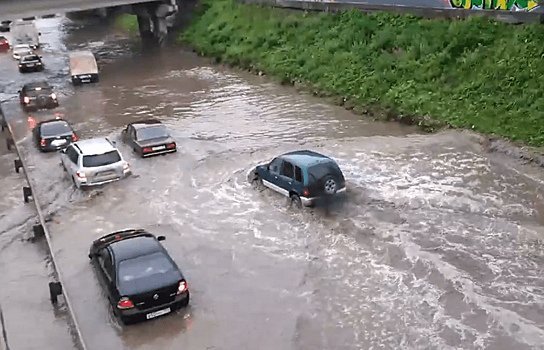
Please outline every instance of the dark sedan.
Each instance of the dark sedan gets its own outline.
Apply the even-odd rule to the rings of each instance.
[[[25,72],[34,71],[42,71],[44,68],[44,66],[40,56],[34,54],[32,55],[25,55],[20,58],[18,67],[21,73]]]
[[[133,149],[136,153],[142,157],[146,157],[154,155],[169,153],[177,151],[177,147],[175,142],[164,125],[160,121],[153,119],[130,123],[122,132],[122,140]]]
[[[23,107],[24,111],[36,110],[43,108],[51,109],[59,106],[59,103],[57,97],[52,88],[46,81],[36,82],[27,84],[23,86],[22,90],[19,90],[19,94],[20,102]]]
[[[112,233],[95,240],[91,246],[89,256],[116,315],[126,324],[152,319],[175,311],[188,305],[190,296],[187,283],[181,271],[160,242],[165,239],[164,235],[156,237],[152,234],[142,229],[131,229]]]
[[[66,120],[58,118],[41,122],[33,129],[34,141],[39,150],[43,152],[54,151],[65,148],[71,143],[77,141],[79,139],[72,127]]]
[[[0,22],[0,32],[9,32],[10,30],[11,21],[9,20],[5,20]]]

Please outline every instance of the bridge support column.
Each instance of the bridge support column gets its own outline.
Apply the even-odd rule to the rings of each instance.
[[[142,44],[146,47],[147,47],[154,44],[154,36],[151,27],[151,21],[149,17],[148,16],[140,15],[138,13],[137,17],[140,35],[142,42]]]

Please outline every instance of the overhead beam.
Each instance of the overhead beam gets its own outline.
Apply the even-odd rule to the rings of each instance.
[[[89,10],[100,8],[151,2],[160,2],[162,1],[136,0],[0,0],[0,21],[5,20],[11,20],[35,16],[39,16]]]

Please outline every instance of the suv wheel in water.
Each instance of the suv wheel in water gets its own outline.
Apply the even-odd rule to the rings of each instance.
[[[328,177],[324,179],[324,191],[326,195],[333,195],[336,193],[337,189],[337,184],[333,177]]]
[[[290,197],[290,206],[294,208],[298,209],[302,208],[302,203],[300,197],[296,194],[292,194]]]
[[[259,191],[263,189],[264,187],[262,179],[259,175],[255,175],[255,176],[251,182],[253,188],[259,190]]]

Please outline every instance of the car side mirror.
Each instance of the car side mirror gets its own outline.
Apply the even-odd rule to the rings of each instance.
[[[163,241],[167,238],[164,236],[158,236],[157,239],[159,241]]]
[[[40,36],[43,34],[40,32],[37,34]]]
[[[16,91],[19,93],[21,93],[21,90]]]

